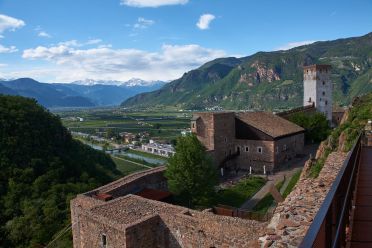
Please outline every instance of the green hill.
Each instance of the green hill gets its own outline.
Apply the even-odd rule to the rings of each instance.
[[[276,109],[293,107],[302,105],[303,89],[302,66],[317,63],[332,65],[332,78],[334,85],[334,99],[336,104],[348,104],[353,97],[365,92],[372,91],[372,32],[364,36],[359,37],[318,42],[284,51],[260,52],[250,56],[241,58],[221,58],[207,63],[199,68],[186,73],[181,78],[171,82],[159,90],[148,93],[140,94],[128,99],[122,103],[122,107],[145,108],[159,106],[169,106],[187,109],[202,109],[217,106],[227,109]]]
[[[86,191],[113,180],[119,173],[110,157],[101,152],[96,151],[73,139],[67,130],[62,125],[59,118],[53,115],[38,104],[33,100],[17,96],[0,96],[0,223],[0,247],[43,247],[52,240],[53,236],[62,229],[70,224],[69,217],[69,200],[77,194]],[[59,247],[71,246],[71,240],[65,239]]]

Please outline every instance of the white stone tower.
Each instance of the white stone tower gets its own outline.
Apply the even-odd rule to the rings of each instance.
[[[331,123],[332,119],[332,92],[333,86],[330,78],[331,66],[329,65],[323,65],[315,64],[317,65],[304,66],[304,107],[312,104],[316,107],[317,111],[324,113],[328,121]]]

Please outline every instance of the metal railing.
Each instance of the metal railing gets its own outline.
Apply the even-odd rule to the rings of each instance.
[[[350,215],[352,208],[352,204],[353,196],[356,185],[356,179],[359,162],[361,146],[361,136],[360,134],[351,151],[348,155],[341,169],[332,185],[312,223],[299,247],[304,248],[317,247],[345,247],[347,231],[350,223]]]

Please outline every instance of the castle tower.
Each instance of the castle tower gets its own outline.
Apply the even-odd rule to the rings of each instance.
[[[330,78],[331,66],[329,65],[324,65],[314,64],[316,65],[304,66],[304,96],[303,103],[305,107],[312,104],[316,107],[317,111],[324,113],[328,121],[331,122],[332,120],[332,90],[333,86]]]

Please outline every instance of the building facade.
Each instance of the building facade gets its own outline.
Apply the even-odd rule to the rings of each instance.
[[[306,106],[313,104],[318,111],[325,114],[327,119],[331,124],[332,120],[332,95],[333,87],[330,76],[331,74],[331,65],[324,65],[314,64],[316,65],[304,66],[304,92],[303,105]]]
[[[246,172],[251,171],[258,173],[272,171],[293,158],[302,152],[304,144],[304,129],[276,115],[266,112],[244,112],[240,113],[230,112],[206,112],[194,114],[191,123],[191,129],[206,148],[208,152],[212,157],[217,167],[227,170],[233,170]]]

